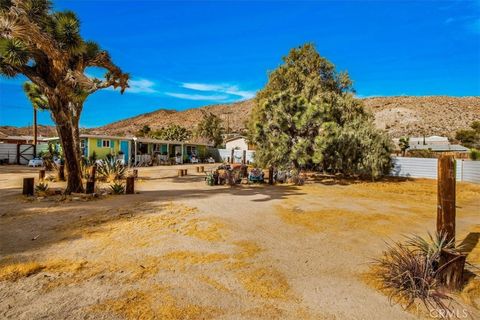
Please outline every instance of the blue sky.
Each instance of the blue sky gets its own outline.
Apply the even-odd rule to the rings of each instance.
[[[81,18],[83,38],[94,40],[109,51],[115,63],[132,76],[131,88],[123,95],[113,90],[105,90],[91,95],[86,102],[80,126],[93,127],[160,108],[181,110],[205,105],[229,102],[250,98],[267,82],[267,72],[277,67],[290,48],[309,42],[315,43],[319,52],[336,65],[339,70],[349,70],[358,96],[427,95],[480,96],[480,1],[369,1],[336,2],[212,1],[205,2],[147,1],[54,1],[57,10],[71,9]],[[0,125],[31,125],[31,107],[20,88],[25,78],[19,77],[13,80],[0,79]],[[52,124],[48,112],[42,112],[39,117],[41,124]],[[100,70],[88,70],[89,75],[98,75]]]

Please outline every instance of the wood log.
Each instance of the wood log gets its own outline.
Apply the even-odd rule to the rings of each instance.
[[[268,181],[269,185],[273,185],[273,167],[271,167],[273,166],[269,167],[268,172]]]
[[[46,170],[45,169],[41,169],[39,172],[39,180],[42,181],[45,179]]]
[[[96,167],[95,165],[90,168],[89,179],[89,181],[94,182],[95,182],[96,178]],[[88,193],[90,192],[85,192]],[[88,187],[88,184],[87,185]]]
[[[133,169],[133,176],[136,180],[138,177],[138,169]]]
[[[59,181],[65,181],[65,170],[64,165],[59,165],[58,170],[58,177]]]
[[[183,175],[186,176],[187,174],[187,169],[183,169]]]
[[[34,178],[24,178],[23,181],[23,191],[22,193],[23,195],[32,196],[34,195]]]
[[[200,172],[203,173],[204,173],[204,166],[200,166]]]
[[[200,171],[200,167],[198,166],[196,166],[196,172],[199,173]]]
[[[86,194],[91,194],[95,193],[95,182],[94,180],[90,180],[86,182]]]
[[[446,234],[447,241],[451,240],[455,241],[455,230],[456,208],[456,190],[455,167],[455,161],[452,155],[443,155],[438,160],[438,182],[437,215],[437,232],[440,234]]]
[[[177,174],[179,177],[183,176],[184,174],[183,173],[183,169],[178,169]]]
[[[440,258],[440,267],[437,271],[437,279],[447,288],[451,290],[460,290],[463,285],[463,275],[465,264],[466,259],[466,255],[461,254],[453,252],[446,250],[442,250]]]
[[[133,194],[135,193],[134,188],[134,183],[135,179],[132,175],[132,177],[127,177],[126,182],[126,194]]]

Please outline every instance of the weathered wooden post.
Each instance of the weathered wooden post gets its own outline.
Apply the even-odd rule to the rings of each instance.
[[[177,174],[179,177],[183,176],[184,174],[183,173],[183,169],[178,169]]]
[[[65,181],[65,174],[64,165],[59,165],[58,170],[58,179],[61,181]]]
[[[269,178],[268,176],[268,181],[269,185],[273,185],[273,168],[271,165],[268,170]]]
[[[437,232],[440,234],[446,234],[446,241],[455,240],[455,230],[456,208],[456,188],[455,165],[454,157],[449,155],[439,156],[437,172],[438,186],[437,215]]]
[[[135,178],[134,176],[130,176],[126,178],[126,194],[134,194],[134,184]]]
[[[34,178],[24,178],[23,181],[23,191],[22,193],[23,195],[32,196],[34,195]]]
[[[187,169],[183,169],[183,175],[186,176],[187,174]]]
[[[96,165],[94,165],[90,168],[89,181],[95,181],[96,179]]]
[[[229,163],[233,164],[234,162],[234,149],[232,149],[231,152],[231,156],[230,160],[231,162]]]
[[[39,180],[42,181],[45,179],[45,173],[46,173],[45,169],[41,169],[39,172]]]
[[[200,172],[203,173],[204,173],[204,166],[200,166]]]
[[[244,164],[245,166],[246,162],[246,150],[243,150],[242,164]]]
[[[198,166],[196,166],[196,172],[199,173],[200,173],[200,167]]]
[[[138,169],[133,169],[133,176],[136,180],[138,177]]]
[[[453,156],[449,155],[443,155],[438,160],[438,189],[437,212],[437,232],[442,235],[446,235],[446,242],[455,241],[456,215],[456,188],[455,161]],[[466,255],[442,249],[440,257],[440,267],[437,273],[437,279],[448,288],[452,290],[457,290],[462,288],[463,284],[463,273],[466,259]]]
[[[95,189],[96,171],[96,167],[94,164],[90,169],[89,178],[86,183],[86,187],[85,192],[87,194],[91,194],[95,193]]]

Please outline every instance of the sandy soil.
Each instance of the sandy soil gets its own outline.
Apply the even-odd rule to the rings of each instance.
[[[136,186],[139,193],[135,195],[111,196],[93,200],[28,200],[20,195],[21,177],[36,176],[38,169],[1,166],[0,174],[0,318],[9,319],[325,319],[414,319],[423,316],[414,310],[405,311],[398,305],[390,305],[388,298],[369,284],[365,277],[371,259],[380,256],[387,238],[400,239],[403,233],[425,233],[434,229],[436,213],[436,189],[434,181],[423,180],[400,182],[341,184],[324,182],[297,187],[288,185],[266,186],[208,187],[191,166],[187,177],[175,177],[177,167],[142,168]],[[458,184],[457,239],[468,241],[468,261],[480,265],[480,218],[480,185]],[[470,312],[472,318],[480,318],[480,280],[473,278],[456,299]],[[61,184],[51,182],[51,188]]]

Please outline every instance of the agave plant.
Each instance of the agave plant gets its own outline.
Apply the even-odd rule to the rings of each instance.
[[[97,172],[99,179],[109,182],[114,182],[112,181],[123,179],[125,176],[126,170],[126,166],[117,161],[111,160],[113,161],[104,161],[97,165]]]
[[[35,191],[38,193],[44,194],[48,191],[49,185],[48,187],[48,183],[44,182],[39,182],[35,187]]]
[[[120,181],[114,181],[110,186],[111,192],[112,190],[112,194],[116,194],[116,195],[120,194],[124,194],[125,192],[125,185]]]

